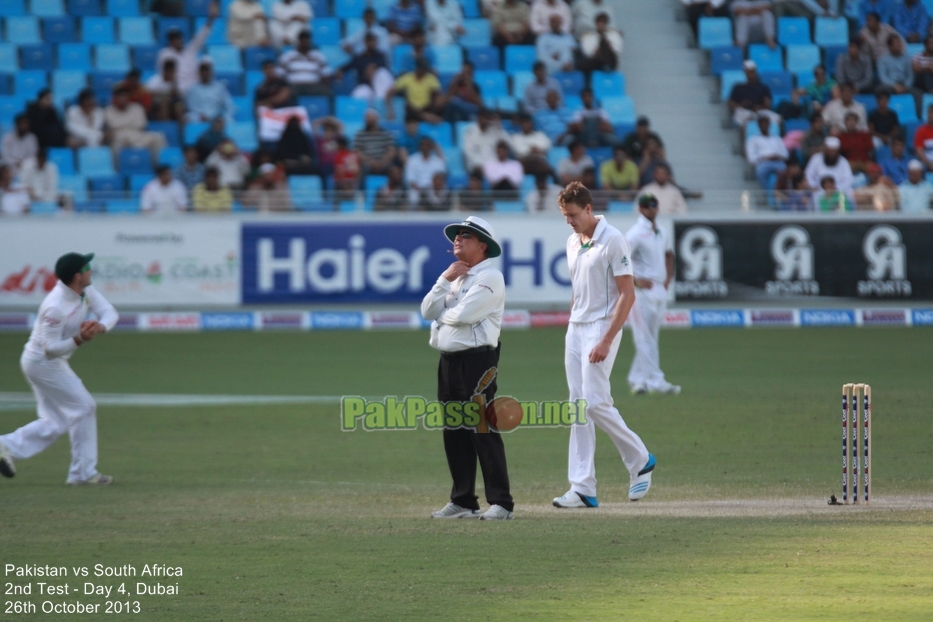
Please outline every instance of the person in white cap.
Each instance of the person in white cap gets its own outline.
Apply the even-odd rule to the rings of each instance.
[[[553,500],[553,505],[562,508],[597,508],[595,467],[596,425],[609,435],[630,475],[628,494],[630,500],[636,501],[647,495],[656,461],[639,436],[629,429],[612,402],[610,376],[621,340],[623,326],[636,299],[630,246],[619,230],[609,225],[603,216],[593,215],[591,192],[580,182],[571,182],[559,196],[560,210],[574,232],[568,239],[566,248],[572,287],[571,315],[565,342],[565,367],[571,400],[586,399],[586,424],[576,424],[571,427],[568,464],[569,491]]]
[[[898,186],[898,192],[900,196],[900,211],[908,213],[929,213],[931,209],[931,201],[933,201],[933,185],[925,179],[925,167],[918,159],[911,159],[907,166],[908,174],[907,180]]]
[[[66,482],[71,485],[93,484],[100,485],[113,483],[113,477],[99,473],[96,468],[98,458],[96,408],[93,398],[67,362],[76,349],[97,336],[114,328],[118,320],[117,310],[91,285],[90,263],[94,254],[69,253],[56,260],[55,273],[59,280],[40,305],[35,323],[21,358],[21,367],[36,396],[38,419],[9,434],[0,436],[0,474],[8,478],[16,475],[15,460],[32,457],[47,448],[60,436],[67,432],[70,436],[72,460]]]
[[[752,60],[746,60],[743,64],[743,68],[747,82],[735,84],[731,89],[727,104],[733,115],[733,122],[742,130],[744,142],[744,128],[747,123],[762,114],[767,114],[775,125],[780,125],[782,117],[772,110],[772,94],[770,88],[762,82],[757,70],[757,64]]]
[[[423,300],[420,310],[424,319],[431,322],[430,345],[441,353],[438,371],[438,401],[443,402],[480,402],[482,406],[492,401],[496,392],[500,349],[499,336],[505,301],[504,275],[488,261],[502,253],[492,226],[482,218],[471,216],[462,222],[447,225],[443,232],[453,244],[453,253],[457,260],[445,270]],[[445,451],[453,484],[448,505],[432,514],[433,518],[479,518],[483,520],[508,520],[513,518],[514,503],[511,495],[505,451],[501,435],[482,420],[477,427],[457,426],[445,427],[443,433]],[[486,498],[490,505],[486,512],[480,513],[475,487],[477,458],[482,469]]]
[[[828,136],[824,142],[824,150],[813,154],[808,163],[805,170],[805,177],[810,188],[820,188],[822,179],[827,176],[834,177],[836,188],[854,200],[853,191],[853,176],[849,161],[839,153],[841,142],[836,136]]]

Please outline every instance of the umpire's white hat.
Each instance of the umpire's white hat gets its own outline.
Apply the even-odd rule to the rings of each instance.
[[[483,219],[475,216],[469,216],[464,221],[447,225],[444,229],[444,233],[449,240],[453,241],[460,230],[467,229],[475,232],[480,239],[487,244],[487,257],[492,258],[501,255],[501,247],[496,238],[495,232],[491,225]]]

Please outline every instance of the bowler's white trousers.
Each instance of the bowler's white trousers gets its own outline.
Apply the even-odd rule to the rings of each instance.
[[[666,308],[667,291],[661,284],[655,283],[651,289],[638,289],[629,318],[635,349],[635,355],[628,376],[628,384],[632,387],[642,386],[649,390],[662,391],[670,387],[659,365],[659,331]]]
[[[21,359],[21,367],[36,396],[38,419],[0,438],[15,459],[24,459],[34,456],[48,447],[60,436],[67,432],[70,437],[72,459],[67,482],[78,482],[91,479],[97,474],[96,467],[98,456],[96,414],[96,404],[91,395],[65,359],[37,360],[24,355]]]
[[[565,367],[571,400],[585,399],[587,406],[587,421],[586,425],[576,424],[571,427],[568,466],[568,477],[572,491],[588,496],[596,496],[595,455],[595,425],[606,432],[614,443],[633,481],[649,459],[649,452],[639,436],[627,427],[619,412],[613,405],[610,383],[610,376],[621,339],[622,331],[615,338],[606,359],[600,363],[589,363],[589,354],[605,333],[611,322],[610,318],[593,322],[569,324],[565,342]]]

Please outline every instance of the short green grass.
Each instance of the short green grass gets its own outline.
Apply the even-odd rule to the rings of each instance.
[[[99,408],[101,470],[118,478],[108,489],[71,489],[63,486],[69,454],[66,438],[32,460],[20,461],[16,479],[1,481],[0,564],[109,565],[158,563],[183,567],[178,596],[139,596],[143,620],[433,620],[437,619],[614,620],[930,620],[933,616],[933,511],[884,509],[883,498],[933,496],[929,390],[931,329],[907,329],[716,330],[664,331],[661,357],[670,379],[685,387],[679,398],[630,397],[624,389],[632,345],[625,339],[614,376],[618,407],[660,460],[651,494],[636,507],[624,500],[628,480],[609,441],[600,433],[597,459],[602,509],[577,512],[551,509],[548,501],[566,490],[566,429],[521,429],[505,437],[518,516],[511,523],[437,522],[426,516],[444,503],[449,483],[439,432],[341,432],[337,405],[162,408]],[[423,332],[112,334],[79,350],[72,364],[92,392],[281,395],[433,395],[436,359]],[[868,382],[874,387],[873,476],[876,510],[822,507],[839,486],[839,391],[849,381]],[[499,393],[532,400],[563,398],[562,331],[542,329],[504,333]],[[750,501],[776,497],[821,511],[743,517],[672,515],[709,499]],[[17,364],[22,334],[0,334],[0,391],[28,391]],[[0,430],[6,432],[35,418],[29,411],[0,411]],[[633,509],[671,508],[641,517]]]

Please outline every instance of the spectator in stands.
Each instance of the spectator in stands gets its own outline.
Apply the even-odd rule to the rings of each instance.
[[[464,17],[462,8],[459,3],[454,0],[425,0],[425,6],[428,40],[432,46],[456,45],[458,38],[466,32],[463,26]]]
[[[581,100],[583,107],[577,110],[574,114],[567,130],[569,136],[584,143],[585,147],[614,146],[620,142],[614,132],[614,128],[608,114],[595,104],[595,98],[591,88],[583,88],[580,93]]]
[[[848,162],[840,153],[841,144],[839,138],[833,136],[829,136],[825,139],[823,152],[814,153],[806,166],[805,173],[808,185],[813,188],[820,188],[822,179],[827,176],[833,177],[835,181],[835,186],[840,190],[847,193],[851,193],[853,186],[853,177],[851,168]]]
[[[787,211],[809,211],[812,207],[812,201],[807,183],[800,163],[795,156],[788,160],[786,169],[777,175],[774,188],[774,196],[779,209]]]
[[[325,174],[329,174],[332,169],[333,155],[337,149],[335,139],[339,132],[339,122],[331,117],[325,117],[326,122],[333,128],[329,133],[334,137],[333,150],[329,152],[318,152],[318,162],[316,162],[311,140],[302,128],[301,123],[297,117],[291,117],[288,121],[281,137],[275,148],[274,159],[285,167],[286,172],[290,175],[306,175],[321,171],[322,164],[326,161],[331,166]],[[318,144],[323,148],[329,144],[325,137],[319,137],[323,140]],[[317,127],[317,120],[312,123],[312,128]]]
[[[261,166],[259,171],[260,175],[249,186],[242,199],[243,206],[249,208],[264,212],[269,211],[287,211],[293,209],[291,197],[287,184],[277,178],[275,164],[267,163]]]
[[[858,93],[869,93],[874,91],[874,77],[872,61],[868,55],[863,53],[858,39],[851,39],[847,47],[847,53],[839,56],[836,60],[835,74],[836,80],[840,83],[852,83]]]
[[[411,43],[413,34],[417,31],[424,31],[425,20],[421,5],[411,0],[398,0],[397,4],[391,6],[387,17],[384,23],[390,34],[393,44],[406,43]]]
[[[858,128],[859,119],[857,113],[851,112],[845,115],[845,131],[838,134],[840,142],[840,153],[849,163],[854,173],[864,172],[867,164],[871,162],[874,150],[872,137],[869,132]]]
[[[859,32],[859,37],[861,41],[862,51],[870,57],[872,61],[877,63],[878,60],[889,53],[888,39],[892,36],[900,37],[899,33],[890,25],[882,22],[880,16],[877,12],[872,12],[868,14],[866,24]]]
[[[857,26],[860,28],[864,27],[867,22],[868,14],[873,12],[878,14],[882,23],[889,24],[893,18],[894,0],[860,0],[858,4],[857,13]]]
[[[229,139],[225,131],[226,122],[223,116],[217,116],[211,122],[207,130],[198,137],[195,144],[199,157],[199,161],[204,162],[213,151],[224,141]]]
[[[756,177],[761,188],[768,189],[771,176],[778,174],[786,169],[786,161],[789,156],[787,148],[779,135],[771,135],[771,119],[766,115],[761,115],[758,119],[759,135],[749,137],[746,141],[745,151],[748,162],[754,166]]]
[[[552,146],[552,142],[544,132],[536,130],[533,118],[526,113],[522,113],[516,118],[520,129],[520,133],[509,135],[509,141],[510,147],[516,158],[521,164],[526,174],[538,176],[542,175],[551,176],[553,172],[547,158],[547,154]]]
[[[492,210],[492,204],[490,196],[484,189],[482,173],[478,171],[469,175],[467,183],[467,187],[459,191],[456,198],[459,211],[472,213]]]
[[[574,55],[577,48],[577,43],[573,36],[563,30],[560,15],[552,14],[550,18],[550,29],[537,37],[536,46],[537,58],[539,62],[543,62],[550,73],[565,72],[572,71],[574,67]]]
[[[251,160],[251,167],[246,179],[246,186],[249,187],[254,181],[262,176],[261,168],[263,164],[272,164],[276,166],[275,175],[276,181],[285,182],[287,174],[284,164],[280,163],[276,164],[273,152],[265,148],[261,148],[253,153]]]
[[[354,54],[350,60],[337,70],[337,78],[340,79],[345,71],[355,71],[359,79],[365,74],[366,68],[370,65],[374,65],[381,68],[387,68],[390,64],[387,56],[378,46],[378,39],[376,35],[372,33],[367,33],[364,37],[364,48],[359,52]]]
[[[802,88],[796,89],[793,94],[798,97],[803,96],[808,97],[810,101],[810,107],[812,112],[819,112],[825,104],[835,97],[838,97],[838,85],[836,81],[827,77],[826,69],[820,65],[813,69],[814,81]]]
[[[933,104],[927,107],[927,119],[926,123],[918,127],[914,135],[914,143],[913,145],[916,156],[927,168],[927,170],[933,170]]]
[[[877,62],[878,78],[881,85],[896,94],[912,93],[915,98],[919,102],[921,93],[913,88],[914,78],[911,59],[905,54],[905,43],[899,34],[889,36],[887,42],[889,53],[879,58]]]
[[[387,172],[387,181],[386,185],[378,189],[375,194],[374,211],[399,211],[406,210],[408,206],[407,194],[404,186],[402,174],[402,169],[398,166],[392,165]]]
[[[839,13],[836,8],[837,0],[774,0],[774,13],[779,17],[804,17],[811,21],[818,17],[838,17]]]
[[[559,95],[554,91],[549,91],[546,98],[547,107],[535,113],[534,118],[536,125],[550,138],[553,143],[561,144],[566,137],[568,126],[572,121],[574,114],[570,109],[560,104]]]
[[[477,115],[477,121],[467,126],[462,135],[462,145],[464,162],[467,172],[473,172],[482,168],[484,163],[496,159],[496,147],[500,141],[508,141],[508,136],[502,128],[498,113],[488,109],[481,109]]]
[[[235,108],[233,100],[225,84],[214,79],[213,61],[208,57],[203,57],[199,65],[199,82],[191,87],[186,94],[186,120],[190,122],[207,122],[219,116],[223,116],[227,123],[232,123]]]
[[[930,23],[928,12],[924,4],[918,0],[903,0],[903,4],[896,4],[894,8],[891,23],[895,28],[908,43],[918,43],[926,36]]]
[[[660,163],[654,169],[654,182],[645,185],[639,190],[639,195],[652,194],[658,199],[659,215],[666,216],[686,213],[688,209],[686,202],[680,189],[673,183],[670,166],[665,163]]]
[[[854,100],[855,88],[851,83],[842,83],[839,88],[839,98],[832,100],[823,107],[822,114],[830,133],[837,133],[845,130],[845,115],[850,112],[857,113],[859,120],[858,125],[859,129],[867,130],[867,115],[865,107],[859,102]]]
[[[268,59],[263,61],[262,69],[265,79],[256,88],[254,92],[253,105],[254,111],[260,107],[273,108],[287,107],[294,105],[295,101],[288,83],[278,74],[275,61]]]
[[[46,148],[40,147],[35,156],[31,156],[23,161],[20,168],[20,181],[32,201],[45,202],[58,202],[59,169],[56,164],[48,160]]]
[[[897,185],[891,179],[884,177],[881,167],[875,163],[869,163],[865,170],[868,180],[868,184],[854,191],[856,208],[862,210],[889,211],[897,209],[898,199]]]
[[[915,159],[908,163],[908,178],[898,186],[898,190],[900,201],[900,211],[907,213],[928,213],[931,208],[931,200],[933,200],[933,185],[925,179],[925,171],[924,164]]]
[[[911,160],[906,151],[906,143],[903,137],[899,134],[894,134],[891,139],[890,144],[890,152],[879,159],[879,163],[882,168],[882,173],[897,185],[901,184],[907,179],[908,165]]]
[[[824,146],[824,142],[828,133],[824,119],[820,113],[814,113],[810,119],[810,127],[805,133],[800,145],[800,148],[804,161],[808,161],[814,153],[823,151]]]
[[[523,0],[503,0],[492,12],[490,19],[493,33],[492,40],[495,45],[501,47],[509,45],[529,45],[535,42],[535,34],[531,31],[530,20],[530,7]]]
[[[586,34],[594,30],[599,15],[606,15],[608,28],[612,27],[612,7],[607,0],[575,0],[571,3],[573,26],[573,35],[581,41]]]
[[[732,0],[731,5],[734,27],[735,45],[744,49],[750,41],[750,33],[755,28],[760,29],[764,36],[764,40],[771,49],[776,48],[775,31],[775,18],[772,8],[772,0]]]
[[[227,39],[230,44],[242,49],[249,47],[264,46],[269,45],[269,39],[267,26],[268,18],[263,5],[256,0],[234,0],[228,7],[227,30]]]
[[[0,163],[10,166],[14,173],[18,173],[22,162],[28,158],[35,156],[39,150],[39,143],[37,137],[31,132],[29,117],[24,113],[16,115],[14,129],[4,134],[0,143]]]
[[[608,210],[609,204],[615,197],[615,193],[598,188],[597,174],[595,167],[591,167],[584,170],[581,183],[591,191],[592,207],[594,211],[600,211],[604,212]]]
[[[299,35],[303,30],[307,30],[314,16],[312,6],[305,0],[277,0],[271,7],[272,18],[268,23],[270,37],[273,45],[278,48],[297,45]]]
[[[386,96],[387,114],[390,119],[394,118],[394,109],[391,104],[391,98],[397,95],[404,95],[406,102],[406,115],[410,114],[418,116],[421,120],[431,123],[438,123],[442,122],[443,103],[440,99],[441,87],[439,80],[434,74],[430,72],[430,67],[426,61],[422,60],[416,63],[415,70],[404,74],[397,79],[394,86]]]
[[[669,176],[673,176],[671,164],[666,160],[666,155],[664,147],[653,136],[646,139],[641,159],[638,163],[639,167],[639,181],[640,185],[644,186],[652,182],[655,178],[655,169],[659,166],[663,166],[667,168]]]
[[[113,90],[114,94],[119,89],[126,89],[130,103],[139,104],[147,114],[152,104],[152,95],[146,87],[141,81],[142,70],[134,68],[129,71],[123,80],[114,85]]]
[[[601,181],[600,187],[604,190],[610,190],[615,191],[616,197],[624,200],[633,198],[632,193],[639,189],[639,171],[637,166],[629,157],[623,145],[619,144],[613,148],[613,158],[602,163],[599,176]]]
[[[192,207],[195,212],[210,212],[231,211],[233,204],[233,196],[230,189],[219,184],[219,171],[212,166],[204,170],[203,181],[199,182],[192,190]]]
[[[342,41],[341,45],[345,52],[349,54],[359,54],[366,48],[365,39],[366,35],[371,34],[375,35],[377,39],[377,46],[382,52],[388,56],[391,52],[391,48],[390,35],[387,29],[378,23],[375,10],[372,8],[366,8],[363,14],[364,27],[355,33],[349,35]]]
[[[396,159],[397,151],[393,134],[381,127],[378,111],[371,109],[366,111],[364,128],[358,132],[354,138],[353,147],[357,154],[362,176],[373,174],[386,174],[388,170]]]
[[[205,162],[206,167],[216,167],[220,174],[220,184],[231,189],[241,189],[244,185],[245,179],[250,170],[249,160],[240,151],[234,142],[230,138],[223,140]]]
[[[641,161],[646,143],[649,138],[654,139],[663,149],[663,142],[658,134],[650,130],[650,119],[645,116],[638,117],[634,131],[630,132],[622,141],[622,146],[631,158],[636,162]]]
[[[376,100],[383,100],[394,85],[395,79],[388,67],[389,61],[385,54],[378,47],[378,40],[375,34],[370,33],[365,36],[365,49],[360,53],[355,55],[336,72],[336,79],[341,80],[345,71],[355,71],[358,83],[350,95],[358,99],[364,99],[374,104]]]
[[[0,164],[0,214],[13,215],[20,215],[28,213],[30,209],[30,198],[28,192],[19,184],[14,181],[14,173],[11,167],[7,165]]]
[[[405,168],[405,180],[409,189],[408,196],[409,204],[412,209],[416,209],[432,186],[435,173],[440,172],[446,172],[446,165],[443,159],[434,152],[432,139],[424,135],[420,141],[419,151],[409,156]]]
[[[448,185],[447,176],[446,171],[438,171],[433,174],[431,186],[423,193],[421,202],[419,206],[421,210],[430,211],[449,211],[452,209],[453,199],[452,192]]]
[[[78,103],[69,107],[66,113],[66,127],[72,139],[71,144],[78,147],[97,147],[103,143],[104,135],[104,113],[100,108],[93,90],[85,89],[78,94]]]
[[[561,85],[557,80],[548,74],[547,64],[539,60],[532,65],[535,80],[526,86],[522,103],[523,110],[532,115],[547,108],[547,99],[548,93],[553,91],[557,96],[559,106],[563,106],[563,97]]]
[[[521,187],[525,172],[520,162],[510,157],[510,150],[508,142],[500,139],[496,146],[496,159],[485,161],[482,167],[484,178],[489,188],[495,193],[497,198],[501,200],[518,200],[518,191]]]
[[[761,111],[771,115],[773,121],[780,124],[781,118],[771,111],[772,99],[770,88],[761,81],[757,69],[757,64],[752,60],[747,60],[743,64],[747,82],[735,84],[732,88],[727,103],[729,109],[732,113],[734,122],[744,133],[744,128],[748,121],[756,118]]]
[[[220,12],[219,6],[212,2],[209,6],[208,18],[206,22],[189,42],[185,45],[182,32],[176,28],[170,29],[167,34],[169,45],[159,51],[156,64],[157,70],[161,74],[164,63],[170,59],[175,61],[177,69],[177,78],[179,91],[183,94],[198,81],[199,54],[210,33],[213,23]]]
[[[825,175],[820,180],[820,188],[822,189],[814,194],[814,208],[818,211],[822,212],[839,211],[854,211],[854,205],[849,193],[845,193],[837,187],[836,179],[831,175]]]
[[[397,140],[399,162],[404,166],[407,162],[408,156],[415,153],[419,150],[421,138],[425,135],[420,131],[420,118],[414,114],[406,114],[403,131],[401,137]]]
[[[461,71],[452,78],[444,98],[445,103],[444,116],[447,121],[453,123],[461,121],[468,121],[474,119],[479,109],[483,107],[483,100],[480,86],[476,83],[473,63],[464,59]]]
[[[44,87],[37,95],[36,100],[28,105],[25,113],[30,123],[30,129],[35,135],[40,147],[51,147],[78,146],[70,142],[63,122],[54,104],[53,98],[50,90]]]
[[[933,35],[928,35],[924,40],[924,49],[912,57],[911,65],[914,75],[914,85],[919,91],[926,92],[933,92]]]
[[[173,178],[171,167],[166,164],[161,164],[156,167],[156,177],[149,181],[142,189],[140,201],[140,208],[143,213],[187,211],[188,207],[188,196],[187,191],[183,184]]]
[[[427,37],[425,31],[419,27],[414,30],[411,35],[410,49],[406,50],[402,48],[405,52],[398,61],[397,65],[401,73],[415,68],[419,60],[423,60],[427,62],[429,69],[433,72],[436,65],[436,57],[433,48],[428,45]]]
[[[331,96],[332,92],[330,87],[331,69],[325,56],[318,50],[312,48],[311,35],[310,31],[305,30],[298,34],[298,44],[297,48],[283,53],[279,58],[279,65],[292,89],[293,94],[300,96],[309,95]]]
[[[611,72],[616,70],[623,48],[623,38],[621,32],[609,26],[609,18],[607,13],[600,13],[595,19],[595,30],[590,31],[583,35],[580,45],[579,66],[580,70],[588,74],[594,71],[600,71]]]
[[[175,172],[175,178],[185,186],[187,192],[191,193],[197,185],[203,182],[206,170],[204,165],[200,162],[198,147],[189,144],[185,146],[183,154],[184,160],[177,168]]]
[[[162,65],[160,73],[155,74],[146,82],[146,86],[151,95],[151,105],[148,111],[149,120],[160,121],[166,121],[170,120],[183,121],[185,113],[185,105],[177,80],[177,62],[173,59],[167,59]]]
[[[591,156],[587,153],[585,145],[580,141],[574,141],[568,146],[569,156],[559,161],[557,167],[557,173],[560,184],[565,186],[574,181],[583,181],[583,172],[589,168],[595,168],[595,164]]]
[[[535,186],[525,197],[525,203],[527,211],[533,213],[542,213],[547,212],[558,213],[559,209],[558,204],[558,197],[564,187],[551,182],[551,177],[548,175],[537,175],[535,178]]]
[[[564,33],[570,34],[573,26],[573,20],[570,8],[563,0],[532,0],[531,5],[530,18],[531,30],[537,37],[547,32],[551,31],[551,17],[556,16],[561,18],[561,28]]]
[[[877,147],[882,144],[889,145],[892,136],[900,132],[899,118],[897,112],[893,110],[889,107],[891,93],[885,89],[879,89],[876,94],[877,107],[869,114],[867,119],[868,129],[874,140],[874,146]]]
[[[727,0],[681,0],[686,8],[687,19],[690,25],[696,40],[699,40],[699,20],[703,17],[729,17],[728,3]]]
[[[119,152],[125,148],[149,149],[153,163],[158,162],[159,152],[168,145],[165,137],[161,132],[145,131],[148,122],[143,108],[140,104],[129,101],[129,90],[125,87],[120,87],[114,91],[112,104],[105,109],[104,118],[107,135],[106,140],[113,150],[114,161],[118,162]],[[194,89],[188,94],[194,94]]]

